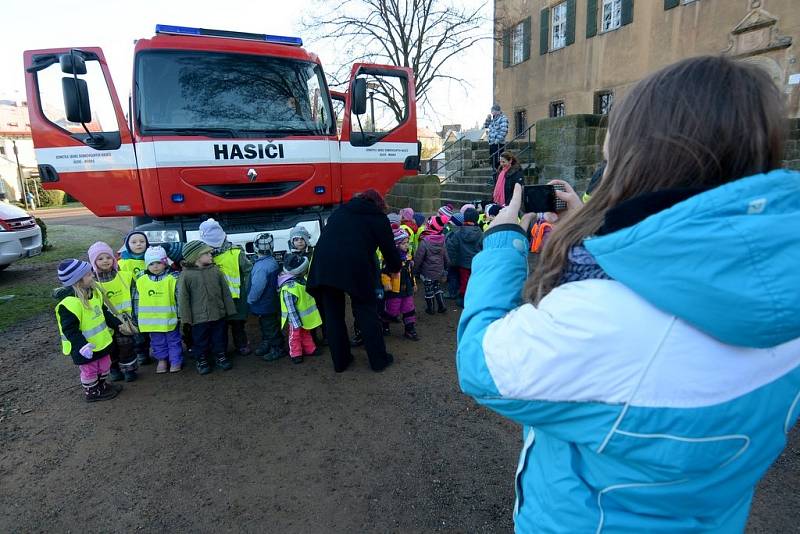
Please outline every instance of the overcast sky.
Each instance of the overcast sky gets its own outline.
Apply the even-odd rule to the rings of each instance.
[[[5,3],[2,9],[2,31],[0,38],[0,97],[24,98],[24,83],[22,54],[24,50],[68,46],[100,46],[104,51],[118,92],[123,99],[130,93],[134,40],[152,36],[157,23],[274,34],[303,36],[297,28],[301,14],[311,6],[311,0],[302,0],[257,2],[240,0],[211,1],[159,0],[137,0],[133,1],[109,0],[93,3],[57,0],[34,0],[26,2],[18,0]],[[460,123],[471,127],[486,116],[492,100],[492,66],[491,47],[489,41],[454,60],[449,68],[469,81],[472,87],[466,90],[456,84],[441,81],[430,94],[437,115],[422,117],[419,123],[437,129],[444,123]],[[305,47],[320,56],[324,68],[333,71],[333,58],[327,57],[325,51],[307,42]],[[463,0],[463,3],[477,3],[481,0]],[[491,1],[486,14],[491,16]]]

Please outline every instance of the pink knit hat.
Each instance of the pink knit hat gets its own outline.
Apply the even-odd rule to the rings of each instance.
[[[394,239],[395,243],[409,238],[408,232],[407,234],[405,230],[397,228],[399,229],[397,229],[393,231]]]
[[[399,213],[402,222],[403,221],[413,221],[414,215],[414,211],[412,208],[408,207],[400,210]]]
[[[464,204],[460,209],[460,213],[465,214],[466,210],[472,208],[472,209],[476,209],[474,205],[475,204],[467,203],[469,204]]]
[[[440,215],[435,216],[431,217],[428,224],[428,228],[432,233],[437,234],[441,233],[447,223],[446,219]]]
[[[93,270],[97,273],[96,259],[103,253],[109,254],[113,260],[113,270],[117,272],[118,268],[117,260],[113,250],[106,242],[98,241],[91,245],[88,251],[89,262]]]

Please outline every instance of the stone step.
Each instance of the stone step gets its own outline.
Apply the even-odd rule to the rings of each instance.
[[[446,196],[451,192],[462,192],[474,194],[479,196],[483,194],[491,194],[492,187],[484,182],[480,184],[446,184],[442,187],[440,195],[442,196]]]
[[[487,202],[491,200],[491,194],[487,193],[482,195],[478,195],[469,192],[455,191],[451,191],[446,194],[443,191],[440,202],[443,205],[451,202],[454,206],[460,206],[467,203],[471,203],[478,200],[483,200]]]

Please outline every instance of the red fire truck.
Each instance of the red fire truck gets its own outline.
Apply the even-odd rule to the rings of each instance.
[[[272,231],[277,249],[285,248],[289,229],[299,223],[308,227],[314,241],[331,210],[358,192],[372,187],[384,194],[403,176],[415,174],[419,164],[413,72],[409,68],[359,63],[352,66],[347,92],[330,91],[318,57],[304,49],[300,38],[158,25],[154,37],[136,42],[131,95],[123,111],[102,50],[94,47],[35,50],[24,52],[31,129],[44,189],[62,189],[100,216],[134,216],[134,226],[146,232],[152,243],[196,239],[198,224],[208,217],[217,218],[233,242],[252,252],[252,241],[259,232]]]

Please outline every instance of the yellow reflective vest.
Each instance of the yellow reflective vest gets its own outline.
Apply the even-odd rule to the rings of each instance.
[[[296,308],[301,320],[302,328],[307,330],[311,330],[322,325],[322,320],[315,301],[313,297],[307,293],[305,285],[295,281],[281,286],[280,290],[280,294],[282,329],[285,325],[288,318],[288,310],[284,298],[284,292],[290,293],[296,297]]]
[[[144,259],[119,259],[118,262],[119,270],[132,273],[133,277],[134,278],[142,272],[146,270],[146,267]]]
[[[227,282],[232,297],[236,299],[240,297],[241,287],[241,277],[239,267],[239,257],[242,250],[238,248],[232,248],[220,254],[213,257],[213,261],[220,269]]]
[[[136,285],[138,293],[138,315],[137,320],[140,332],[169,332],[175,329],[178,323],[177,306],[175,295],[177,280],[174,276],[168,274],[159,281],[154,281],[145,273],[136,278]]]
[[[409,249],[412,255],[416,252],[419,237],[416,232],[412,231],[411,227],[407,226],[408,225],[401,224],[400,229],[404,230],[409,237]]]
[[[80,299],[74,296],[66,297],[58,303],[55,309],[58,326],[62,344],[62,352],[66,355],[72,354],[72,345],[64,335],[58,311],[60,307],[64,307],[78,318],[81,332],[87,342],[95,345],[95,352],[103,350],[111,344],[113,340],[111,329],[107,326],[103,312],[103,303],[102,296],[99,290],[95,289],[89,302],[89,308],[84,307]]]
[[[118,271],[113,280],[106,282],[96,281],[97,286],[102,290],[108,300],[116,309],[120,313],[132,313],[131,287],[134,274],[128,271]]]

